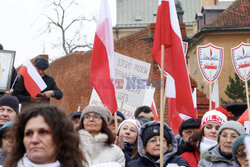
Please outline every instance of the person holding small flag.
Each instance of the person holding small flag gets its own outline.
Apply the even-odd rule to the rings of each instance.
[[[63,95],[62,91],[58,88],[54,79],[54,78],[46,74],[46,70],[48,69],[49,65],[49,64],[48,60],[42,57],[38,57],[35,61],[35,68],[38,73],[44,82],[46,87],[42,90],[37,89],[39,93],[34,95],[35,88],[38,87],[39,89],[39,83],[36,83],[36,79],[33,80],[32,76],[29,76],[30,73],[28,67],[26,67],[26,70],[20,70],[21,75],[18,83],[15,89],[14,90],[13,95],[14,95],[18,98],[20,102],[49,102],[51,97],[56,98],[54,99],[60,100],[63,96]],[[29,84],[32,79],[34,84],[32,86]],[[31,63],[30,66],[34,66]],[[24,66],[21,68],[25,69]],[[29,72],[24,72],[22,71],[27,71]]]

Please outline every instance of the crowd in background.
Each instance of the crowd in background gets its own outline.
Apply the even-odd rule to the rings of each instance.
[[[102,106],[90,105],[85,108],[80,112],[74,112],[69,115],[57,107],[53,106],[48,103],[32,103],[32,105],[25,107],[19,114],[18,105],[19,101],[15,96],[9,95],[4,95],[0,97],[0,163],[5,167],[23,167],[31,166],[40,167],[75,167],[88,166],[95,167],[102,166],[143,167],[160,166],[160,121],[154,121],[154,116],[151,108],[147,106],[138,107],[134,114],[135,118],[126,118],[121,112],[117,111],[117,117],[118,129],[115,128],[115,118],[108,109]],[[239,166],[248,167],[248,154],[243,140],[250,135],[246,134],[243,126],[239,122],[227,120],[227,111],[220,107],[205,113],[202,119],[196,119],[190,118],[184,121],[180,127],[178,136],[174,134],[170,126],[164,123],[163,158],[164,166],[172,165],[188,167],[229,166],[235,167]]]

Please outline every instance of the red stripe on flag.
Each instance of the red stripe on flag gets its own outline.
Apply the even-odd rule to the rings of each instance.
[[[99,96],[103,104],[107,106],[109,110],[113,113],[117,110],[117,105],[115,95],[115,89],[110,77],[109,64],[107,52],[105,47],[103,43],[100,39],[96,33],[95,35],[94,44],[92,53],[91,66],[91,80],[95,89]]]
[[[42,91],[40,89],[34,80],[32,79],[27,70],[27,67],[26,66],[22,66],[22,67],[19,72],[21,75],[22,73],[22,75],[24,79],[24,84],[26,89],[30,94],[33,98],[34,97]]]
[[[242,125],[243,127],[244,125],[244,123],[245,121],[249,121],[249,116],[248,109],[246,109],[244,113],[238,118],[237,122],[241,123]]]
[[[154,103],[154,100],[151,105],[151,106],[153,113],[155,121],[159,121],[157,113],[156,107]]]

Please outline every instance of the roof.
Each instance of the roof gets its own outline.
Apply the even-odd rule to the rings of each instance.
[[[249,27],[250,29],[250,5],[249,0],[236,0],[223,12],[213,21],[210,23],[204,26],[202,29],[216,28],[237,28],[241,29],[243,27]]]
[[[122,28],[145,27],[150,23],[155,23],[156,21],[157,10],[158,4],[158,0],[117,0],[117,23],[116,27]]]

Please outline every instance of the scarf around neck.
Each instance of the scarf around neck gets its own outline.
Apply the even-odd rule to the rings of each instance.
[[[55,162],[47,164],[36,164],[32,162],[28,159],[27,155],[25,154],[22,159],[19,160],[17,166],[18,167],[60,167],[60,162],[58,160]]]
[[[206,150],[216,145],[217,145],[217,141],[212,140],[205,137],[204,138],[203,136],[202,141],[200,144],[200,151],[199,149],[200,153],[202,153]]]

